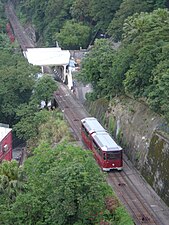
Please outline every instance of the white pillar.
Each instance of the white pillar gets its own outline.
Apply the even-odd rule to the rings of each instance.
[[[71,69],[69,69],[68,78],[68,86],[70,90],[73,85],[73,82]]]
[[[44,67],[42,65],[41,68],[42,73],[44,73]]]
[[[66,65],[63,65],[63,83],[65,81],[66,77]]]

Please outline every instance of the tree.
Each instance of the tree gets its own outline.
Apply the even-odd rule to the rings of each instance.
[[[169,103],[168,99],[169,91],[169,67],[168,65],[169,61],[168,59],[164,59],[166,60],[161,61],[153,71],[153,81],[151,87],[150,85],[150,90],[148,96],[148,101],[150,105],[150,106],[154,111],[159,113],[163,113],[168,121],[169,121],[169,116],[168,112],[169,108]]]
[[[149,94],[150,88],[152,84],[154,74],[152,72],[157,65],[158,65],[160,61],[163,57],[162,49],[167,45],[169,41],[168,34],[169,14],[167,10],[163,9],[158,9],[151,13],[141,13],[140,15],[136,14],[134,16],[130,17],[125,21],[124,34],[124,42],[126,45],[130,45],[134,47],[135,51],[135,57],[130,66],[130,69],[126,73],[126,78],[124,82],[125,88],[128,93],[132,93],[135,96],[143,96],[147,98]]]
[[[27,141],[28,145],[33,145],[33,147],[38,145],[41,141],[46,141],[51,144],[61,142],[65,140],[69,141],[74,139],[73,138],[69,131],[68,126],[64,120],[63,119],[63,115],[57,110],[51,111],[43,110],[39,110],[36,103],[31,101],[28,105],[25,104],[20,106],[20,107],[17,111],[17,115],[20,119],[18,123],[14,125],[14,127],[13,128],[17,135],[17,137],[21,138]]]
[[[164,1],[162,0],[163,1],[156,0],[158,1],[151,0],[153,1],[146,0],[142,1],[136,0],[124,0],[121,4],[119,10],[117,10],[115,15],[110,24],[108,30],[108,34],[112,36],[115,41],[117,41],[121,40],[123,32],[123,26],[125,19],[127,19],[128,16],[131,16],[136,13],[147,12],[153,11],[152,10],[160,7],[164,7]]]
[[[100,171],[89,151],[84,151],[79,147],[65,143],[52,149],[49,145],[45,144],[40,145],[34,152],[34,156],[30,157],[25,163],[25,169],[28,176],[27,192],[17,197],[16,201],[11,209],[10,220],[10,224],[19,224],[17,223],[26,224],[56,224],[60,225],[69,224],[95,224],[103,219],[103,215],[107,215],[107,219],[110,215],[110,213],[106,211],[105,201],[105,197],[113,195],[111,189],[106,183],[103,175]],[[104,214],[100,214],[101,211]]]
[[[5,161],[1,162],[0,167],[0,193],[1,197],[0,202],[0,209],[1,213],[0,214],[0,218],[1,224],[7,224],[6,222],[4,223],[4,221],[8,220],[8,211],[10,211],[10,208],[11,206],[15,201],[18,194],[24,191],[25,175],[22,168],[17,166],[19,165],[18,164],[16,160],[9,162],[10,161]]]
[[[116,52],[113,59],[112,66],[110,71],[111,73],[111,77],[107,83],[107,87],[109,95],[113,97],[115,96],[119,96],[125,94],[124,85],[124,83],[123,83],[126,78],[126,72],[129,70],[131,63],[135,57],[135,49],[131,46],[124,46],[126,47],[121,46]]]
[[[32,0],[32,1],[27,0],[25,1],[21,1],[18,5],[25,16],[26,13],[27,19],[29,21],[31,20],[34,25],[35,23],[36,30],[39,34],[40,38],[41,37],[39,41],[46,44],[48,46],[55,45],[55,41],[54,34],[59,31],[62,27],[65,21],[65,20],[69,20],[71,19],[70,8],[72,5],[73,0],[49,0],[38,2],[36,0]]]
[[[17,116],[19,121],[13,126],[14,133],[15,131],[17,136],[17,137],[24,140],[29,140],[29,139],[37,136],[38,132],[38,123],[35,123],[35,117],[39,110],[39,108],[36,103],[37,102],[31,101],[27,104],[26,103],[21,105],[17,108],[16,113]]]
[[[73,21],[66,21],[65,25],[63,27],[60,31],[60,33],[56,33],[55,38],[64,49],[79,49],[80,47],[85,48],[87,47],[89,43],[90,33],[90,27],[81,23],[77,23],[72,20]]]
[[[115,14],[115,13],[118,9],[122,1],[123,0],[110,0],[112,1],[106,0],[102,0],[98,2],[97,0],[91,0],[89,4],[90,11],[90,15],[95,23],[97,24],[96,26],[101,29],[102,29],[103,32],[105,32],[108,26]]]
[[[78,23],[78,21],[91,24],[92,22],[92,18],[90,16],[90,4],[89,6],[90,1],[88,0],[75,0],[72,5],[71,10],[71,14],[73,19],[75,19]]]
[[[99,98],[100,97],[108,94],[107,89],[107,85],[110,80],[111,74],[110,70],[111,68],[114,57],[114,51],[111,42],[105,39],[97,39],[95,42],[93,47],[88,54],[87,54],[82,62],[82,69],[78,75],[78,79],[79,79],[84,83],[91,83],[94,91],[95,98]]]
[[[0,75],[1,73],[0,80],[0,112],[1,122],[8,123],[11,125],[15,123],[17,119],[15,116],[16,116],[16,110],[19,105],[23,103],[28,102],[32,94],[33,87],[35,82],[34,75],[38,70],[36,67],[34,67],[27,62],[24,58],[19,55],[15,54],[11,55],[11,51],[1,51],[0,56]]]
[[[49,102],[49,100],[50,102],[53,96],[55,90],[56,91],[58,87],[57,88],[57,84],[51,76],[47,75],[43,75],[42,77],[38,79],[34,88],[33,95],[32,97],[37,100],[38,103],[40,104],[41,101],[44,100],[46,105],[47,106]]]

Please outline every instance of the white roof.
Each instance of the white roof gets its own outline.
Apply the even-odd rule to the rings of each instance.
[[[113,139],[107,132],[99,132],[97,133],[93,133],[92,136],[97,145],[104,151],[121,151],[122,149]]]
[[[98,121],[96,118],[92,117],[88,117],[81,120],[81,121],[84,126],[90,134],[94,132],[105,131],[106,131]]]
[[[4,138],[12,129],[11,128],[1,127],[0,128],[0,143]]]
[[[27,59],[30,64],[41,66],[54,65],[65,65],[69,64],[70,54],[71,53],[67,50],[61,50],[61,48],[57,47],[53,47],[55,48],[27,48],[27,51],[24,52],[24,55]]]

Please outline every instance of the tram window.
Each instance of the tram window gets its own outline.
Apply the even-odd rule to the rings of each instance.
[[[106,153],[103,153],[103,159],[106,160]]]
[[[94,147],[97,152],[100,156],[102,156],[102,152],[99,147],[95,142],[96,141],[93,141]]]
[[[113,152],[107,152],[107,158],[108,160],[115,159],[121,159],[122,155],[121,157],[121,151],[115,151]]]
[[[86,129],[83,125],[82,123],[82,130],[85,134],[88,138],[90,136]]]

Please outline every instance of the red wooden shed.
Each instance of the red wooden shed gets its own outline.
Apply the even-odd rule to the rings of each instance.
[[[6,160],[11,161],[12,159],[12,129],[10,129],[8,125],[4,125],[0,124],[0,163],[2,160]]]

